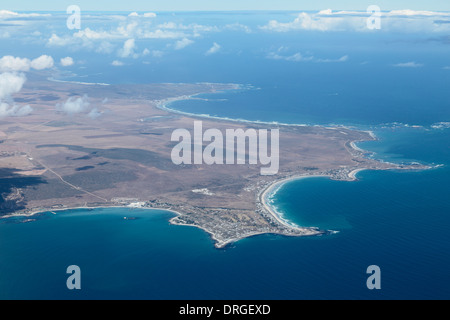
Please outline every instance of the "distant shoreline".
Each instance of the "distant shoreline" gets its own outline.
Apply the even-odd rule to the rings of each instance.
[[[373,132],[369,130],[370,131],[350,127],[345,125],[329,125],[309,124],[287,123],[272,121],[251,120],[236,118],[232,118],[220,116],[215,116],[207,114],[198,114],[179,110],[169,107],[169,105],[175,102],[186,100],[198,100],[197,96],[209,93],[198,93],[190,95],[184,95],[160,100],[155,102],[157,108],[170,113],[182,115],[189,117],[209,119],[212,120],[234,122],[241,123],[265,125],[274,125],[288,127],[314,127],[328,129],[333,130],[342,129],[355,130],[368,133],[375,141],[377,138]],[[226,91],[236,90],[243,89],[242,85],[236,84],[228,84],[235,87],[228,89],[220,90],[221,92]],[[356,150],[360,149],[356,147]]]

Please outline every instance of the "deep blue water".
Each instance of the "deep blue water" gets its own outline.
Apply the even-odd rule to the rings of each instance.
[[[26,55],[30,52],[46,50],[56,57],[70,55],[81,63],[65,69],[74,73],[65,80],[116,83],[182,82],[228,82],[252,85],[251,89],[202,96],[210,101],[193,100],[174,103],[171,107],[187,112],[240,119],[315,124],[339,124],[374,131],[379,140],[358,144],[376,153],[372,157],[393,162],[418,162],[445,166],[423,172],[369,171],[359,172],[357,182],[338,182],[321,177],[289,182],[275,196],[274,203],[287,219],[299,224],[340,231],[336,234],[320,237],[294,238],[266,235],[245,239],[223,250],[215,250],[209,236],[200,229],[169,225],[170,212],[115,209],[79,210],[44,215],[34,222],[17,224],[0,222],[0,298],[147,298],[166,299],[395,299],[450,298],[450,235],[450,202],[448,195],[450,184],[450,129],[432,127],[436,122],[450,122],[450,71],[443,68],[450,65],[448,44],[435,34],[318,32],[266,33],[257,28],[272,19],[291,22],[293,15],[284,13],[243,13],[239,15],[180,13],[174,16],[166,12],[157,17],[159,23],[175,20],[179,23],[225,24],[238,22],[250,26],[253,33],[237,32],[206,33],[196,39],[194,44],[180,51],[169,50],[174,40],[136,40],[139,47],[165,51],[162,58],[127,59],[124,67],[112,68],[110,62],[117,58],[116,51],[106,54],[87,52],[79,48],[50,48],[37,42],[4,40],[9,45],[0,47],[0,54]],[[268,54],[281,48],[286,56],[299,52],[323,59],[336,59],[348,54],[348,61],[336,63],[300,62],[267,59]],[[74,263],[82,269],[82,290],[78,292],[67,291],[65,268]],[[382,274],[382,290],[372,292],[366,288],[366,268],[374,264],[380,266]],[[223,50],[218,55],[204,56],[213,41],[221,44]],[[418,68],[397,68],[392,64],[415,61],[424,65]],[[93,20],[85,25],[94,29],[106,22]],[[50,33],[59,31],[54,24],[42,26]],[[141,219],[124,221],[122,217],[131,215]]]

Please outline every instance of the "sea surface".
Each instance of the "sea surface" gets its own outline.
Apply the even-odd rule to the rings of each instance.
[[[160,23],[175,19],[183,23],[223,24],[240,23],[250,26],[252,33],[233,31],[203,35],[181,52],[169,52],[162,59],[130,60],[123,68],[112,68],[103,55],[71,52],[75,59],[84,59],[84,64],[73,66],[63,80],[110,83],[185,82],[221,82],[247,85],[240,91],[201,95],[204,100],[179,101],[168,106],[184,112],[244,120],[317,125],[340,125],[374,132],[379,140],[359,143],[358,147],[371,151],[370,157],[397,163],[419,162],[435,167],[426,171],[361,171],[354,182],[334,181],[320,177],[288,182],[271,197],[273,205],[285,219],[300,225],[338,231],[332,235],[299,238],[265,235],[244,239],[221,250],[215,249],[209,235],[199,229],[168,224],[173,213],[155,210],[119,209],[71,210],[37,216],[35,221],[21,223],[26,218],[0,219],[0,299],[33,298],[82,299],[86,298],[157,299],[450,299],[450,125],[450,72],[449,45],[434,35],[415,33],[396,33],[298,32],[278,33],[262,32],[258,27],[275,18],[281,21],[292,21],[293,13],[267,13],[211,14],[194,13],[160,14]],[[345,62],[300,62],[268,59],[269,52],[302,53],[330,60],[348,56]],[[82,290],[70,292],[66,287],[66,267],[78,264],[82,273]],[[372,264],[381,268],[381,290],[368,290],[366,269]],[[221,43],[223,51],[213,56],[205,56],[204,52],[213,42]],[[394,64],[416,60],[422,66],[414,68],[399,68]],[[141,48],[152,45],[156,49],[165,50],[167,43],[138,43]],[[25,51],[25,44],[16,43],[9,48],[18,55]],[[137,220],[123,220],[135,216]]]

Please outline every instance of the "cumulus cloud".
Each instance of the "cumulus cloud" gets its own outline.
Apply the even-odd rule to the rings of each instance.
[[[33,110],[29,105],[23,106],[19,106],[15,104],[11,105],[8,104],[3,102],[0,102],[0,117],[18,117],[25,116],[31,113]]]
[[[84,95],[83,97],[79,97],[77,98],[73,97],[69,97],[66,102],[61,104],[57,104],[57,110],[61,111],[69,115],[71,115],[81,113],[86,111],[90,104],[88,100],[88,96]]]
[[[176,50],[180,50],[194,43],[195,42],[187,38],[183,38],[183,39],[177,41],[174,46]]]
[[[71,66],[75,63],[74,62],[73,58],[69,57],[65,57],[60,60],[60,64],[64,67]]]
[[[5,73],[0,74],[0,117],[13,116],[24,116],[29,114],[32,112],[32,108],[28,105],[24,106],[20,106],[15,104],[12,98],[13,94],[20,92],[23,86],[26,81],[26,76],[22,73],[18,74],[18,73],[5,72]]]
[[[29,71],[30,67],[30,60],[26,58],[15,57],[11,56],[3,56],[0,60],[0,70],[1,72],[10,71]]]
[[[3,56],[0,60],[0,72],[9,72],[14,71],[27,72],[32,68],[36,70],[41,70],[53,67],[54,62],[52,57],[45,55],[43,55],[33,60],[30,60],[26,58],[15,57],[11,56]]]
[[[18,74],[18,73],[5,72],[5,73],[0,74],[0,100],[9,99],[12,94],[17,93],[21,90],[23,86],[26,81],[26,76],[22,73]]]
[[[49,39],[48,38],[47,45],[52,46],[65,46],[71,43],[72,41],[72,39],[68,37],[59,37],[58,35],[54,34],[53,33]]]
[[[363,11],[334,11],[328,9],[313,13],[300,12],[293,21],[285,22],[281,22],[274,20],[269,21],[266,25],[260,27],[262,30],[274,32],[308,31],[321,31],[325,32],[332,31],[349,31],[368,32],[373,31],[367,27],[367,19],[373,14]],[[450,13],[444,12],[421,11],[407,10],[395,10],[388,12],[380,12],[381,24],[381,31],[416,32],[446,32],[450,31],[450,24],[440,23],[436,22],[436,18],[450,18]]]
[[[85,28],[84,30],[81,30],[73,34],[74,39],[75,38],[91,40],[100,40],[107,39],[122,38],[124,35],[118,32],[97,31],[93,30],[89,28]]]
[[[102,113],[96,108],[94,108],[88,113],[88,117],[92,119],[96,119],[101,116]]]
[[[47,55],[43,55],[31,61],[30,66],[32,68],[36,70],[41,70],[51,68],[54,66],[54,61],[52,57]]]
[[[119,56],[123,58],[126,58],[131,56],[134,55],[134,51],[136,47],[135,43],[135,39],[129,39],[124,42],[123,46],[124,47],[119,50]]]
[[[12,95],[19,92],[22,88],[26,80],[25,74],[23,72],[29,71],[30,69],[41,70],[53,67],[53,58],[47,55],[43,55],[33,60],[24,58],[9,56],[3,56],[0,60],[0,86],[0,117],[11,116],[25,116],[32,112],[33,109],[28,105],[22,106],[15,104]]]
[[[153,19],[157,14],[150,12],[142,14],[132,12],[130,17],[126,17],[122,16],[123,19],[119,19],[119,25],[108,30],[102,29],[87,28],[77,31],[70,35],[59,35],[55,33],[51,34],[46,43],[48,47],[55,47],[70,46],[77,49],[84,49],[108,54],[114,51],[117,47],[118,41],[126,41],[133,38],[137,41],[141,39],[170,39],[179,40],[175,47],[181,49],[192,43],[190,39],[198,37],[207,32],[219,32],[222,30],[242,30],[246,32],[250,31],[248,27],[240,24],[229,25],[219,28],[215,26],[203,25],[194,23],[190,24],[186,24],[171,22],[167,22],[153,26]],[[127,55],[126,48],[120,48],[122,55]]]
[[[101,116],[102,112],[95,107],[91,109],[89,108],[90,106],[89,98],[86,94],[82,97],[69,97],[64,103],[60,103],[56,105],[56,110],[64,113],[68,115],[72,115],[84,113],[88,117],[92,119],[96,119]],[[105,103],[105,99],[104,99],[102,103]]]
[[[298,30],[314,30],[325,31],[333,29],[334,30],[338,27],[342,20],[336,20],[336,18],[326,18],[318,17],[315,15],[309,14],[305,12],[301,12],[293,21],[289,22],[279,22],[276,20],[272,20],[266,25],[261,27],[262,30],[277,32],[286,32]]]
[[[151,12],[147,12],[147,13],[142,14],[142,17],[147,18],[155,18],[157,16],[156,13]],[[128,15],[130,17],[140,17],[140,16],[137,12],[133,12]]]
[[[211,55],[216,53],[220,51],[221,47],[220,45],[215,42],[214,42],[213,46],[206,52],[206,55]]]

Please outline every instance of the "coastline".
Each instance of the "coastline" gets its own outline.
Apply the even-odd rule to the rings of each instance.
[[[183,216],[183,214],[177,211],[165,208],[143,207],[133,207],[129,205],[113,205],[109,206],[105,205],[101,205],[99,206],[79,206],[63,208],[53,209],[43,208],[27,213],[17,213],[9,215],[4,216],[0,216],[0,221],[3,219],[16,218],[18,217],[29,218],[39,214],[50,213],[57,214],[54,212],[61,212],[73,210],[81,210],[104,209],[114,208],[121,209],[136,209],[140,210],[157,211],[164,211],[169,212],[176,215],[168,220],[171,224],[175,225],[184,226],[189,226],[198,228],[204,231],[210,235],[212,240],[216,242],[216,248],[221,248],[225,246],[230,243],[237,241],[241,239],[231,239],[225,242],[221,241],[216,238],[214,233],[200,226],[195,225],[191,224],[183,224],[172,221],[178,216]]]
[[[224,241],[217,238],[215,233],[203,227],[198,225],[181,223],[174,221],[178,216],[183,216],[184,214],[174,210],[163,208],[151,207],[132,207],[128,205],[124,205],[120,206],[116,205],[110,206],[103,205],[99,206],[93,206],[89,207],[85,206],[80,206],[63,208],[53,209],[46,209],[44,208],[27,213],[20,213],[9,215],[4,216],[0,216],[0,222],[2,219],[21,218],[31,218],[36,215],[41,214],[49,213],[56,214],[56,212],[61,212],[73,210],[82,210],[105,209],[113,208],[122,209],[136,209],[140,210],[157,211],[165,211],[176,215],[171,218],[167,221],[173,225],[181,226],[194,227],[202,230],[208,234],[213,242],[215,247],[219,249],[225,248],[227,245],[238,242],[240,240],[258,235],[267,234],[266,232],[255,232],[244,235],[241,237],[228,239]],[[282,235],[284,233],[278,233]]]
[[[268,201],[270,197],[274,196],[283,185],[292,181],[300,180],[308,178],[319,177],[330,177],[325,175],[304,175],[301,176],[285,178],[278,180],[273,183],[268,185],[266,188],[261,191],[259,197],[259,201],[270,214],[280,223],[288,227],[300,228],[304,228],[284,218]]]
[[[261,191],[258,197],[259,201],[270,214],[280,223],[288,227],[302,229],[319,229],[315,227],[304,227],[300,226],[285,218],[273,207],[268,200],[285,184],[293,181],[305,179],[310,178],[315,178],[322,177],[332,179],[333,177],[329,175],[320,174],[316,175],[306,175],[294,176],[278,180],[269,185]],[[351,171],[348,175],[349,178],[348,181],[353,181],[357,180],[356,175],[360,172],[368,169],[365,168],[359,168]],[[330,232],[336,232],[335,230]]]
[[[177,216],[168,219],[170,223],[176,225],[192,226],[201,229],[209,234],[215,243],[216,248],[222,248],[231,243],[233,243],[245,238],[262,234],[279,234],[287,236],[306,236],[323,234],[327,232],[314,227],[302,227],[284,218],[268,201],[275,188],[280,188],[286,183],[295,180],[314,177],[326,177],[333,180],[333,175],[329,174],[320,173],[315,175],[307,174],[287,177],[271,182],[260,190],[256,189],[256,206],[255,211],[259,210],[261,215],[269,214],[272,221],[276,221],[277,227],[270,231],[254,231],[248,230],[248,233],[237,234],[237,237],[223,238],[218,237],[214,232],[196,224],[183,223],[175,218],[187,215],[168,208],[148,207],[142,206],[137,209],[163,210],[173,213]],[[176,110],[167,106],[173,102],[192,99],[197,99],[196,96],[210,92],[204,92],[191,95],[185,95],[159,100],[153,100],[149,102],[156,104],[156,107],[170,114],[180,114],[192,118],[206,118],[218,121],[285,126],[290,127],[317,127],[334,130],[341,129],[355,130],[368,133],[372,139],[376,139],[374,133],[361,130],[353,129],[343,126],[328,127],[321,125],[291,124],[272,122],[254,121],[242,119],[234,119],[198,114],[193,114],[186,112]],[[5,216],[1,216],[0,219],[14,217],[30,217],[36,214],[80,209],[113,208],[132,208],[129,204],[117,205],[113,203],[108,205],[109,200],[104,199],[108,202],[92,206],[80,206],[60,208],[42,208],[31,209],[30,212],[13,214]],[[347,142],[349,147],[347,149],[349,153],[356,152],[358,156],[364,156],[364,154],[370,152],[358,148],[355,143],[362,140],[352,141],[350,138]],[[357,168],[347,173],[347,181],[351,181],[356,180],[357,173],[368,168]],[[245,89],[244,86],[236,84],[226,84],[230,88],[214,92],[221,92],[231,90]]]

